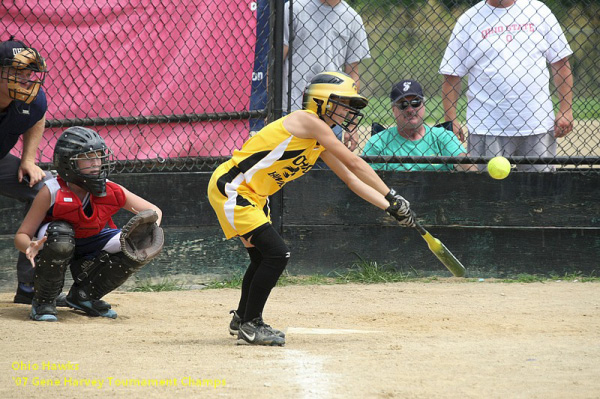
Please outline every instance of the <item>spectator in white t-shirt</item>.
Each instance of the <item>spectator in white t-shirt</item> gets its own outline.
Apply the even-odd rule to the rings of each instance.
[[[468,10],[458,19],[441,63],[440,72],[445,78],[441,89],[446,121],[453,121],[455,134],[464,142],[464,130],[456,120],[456,104],[461,91],[461,77],[468,76],[467,106],[468,151],[470,156],[507,156],[552,157],[556,155],[556,139],[567,135],[573,128],[572,97],[573,80],[568,57],[573,53],[556,18],[548,7],[538,0],[484,0]],[[549,88],[550,76],[547,63],[550,67],[559,102],[559,109],[555,118]],[[531,171],[552,170],[548,165],[518,165],[519,170]],[[486,165],[480,165],[481,171]]]
[[[304,90],[313,77],[324,71],[337,71],[346,73],[354,79],[359,89],[360,83],[358,68],[360,60],[371,58],[365,29],[360,15],[343,0],[293,0],[293,7],[292,30],[294,35],[292,43],[291,100],[289,112],[302,109],[302,99]],[[289,2],[287,2],[284,12],[285,17],[284,28],[284,44],[283,109],[286,113],[288,109],[288,95],[287,88],[290,63],[288,57],[290,46],[289,13]],[[355,149],[358,143],[356,130],[351,134],[347,134],[344,141],[351,150]],[[341,139],[342,129],[335,129],[335,133]]]

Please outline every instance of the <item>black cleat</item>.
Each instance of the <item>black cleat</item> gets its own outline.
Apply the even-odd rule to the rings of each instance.
[[[229,325],[229,331],[230,335],[234,336],[238,335],[239,329],[240,324],[242,323],[242,319],[239,316],[235,310],[232,310],[228,313],[233,314],[233,315],[232,319]]]
[[[239,327],[242,322],[242,318],[239,316],[235,310],[232,310],[228,313],[233,314],[233,316],[229,326],[229,333],[233,336],[237,336],[239,331]],[[273,333],[285,339],[285,333],[279,330],[273,328],[269,325],[263,322],[264,326],[268,329]]]
[[[73,288],[72,288],[66,298],[66,302],[68,306],[74,309],[80,310],[93,317],[105,317],[115,319],[117,318],[117,313],[111,309],[111,305],[102,300],[95,300],[83,297],[79,291]]]
[[[285,340],[286,339],[274,333],[272,329],[264,323],[261,317],[257,317],[251,321],[241,324],[238,331],[238,344],[262,345],[265,346],[285,346]]]
[[[31,319],[35,321],[45,321],[54,322],[58,320],[56,316],[57,315],[56,306],[52,303],[46,303],[38,304],[36,300],[32,300],[32,306],[30,316]]]

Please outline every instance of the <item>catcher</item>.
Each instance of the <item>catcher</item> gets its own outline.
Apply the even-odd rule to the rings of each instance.
[[[132,275],[161,252],[164,242],[163,230],[159,227],[163,213],[158,207],[117,184],[106,180],[113,164],[111,151],[96,131],[82,127],[72,127],[65,130],[57,141],[54,151],[54,166],[59,176],[45,182],[15,236],[15,245],[31,262],[35,268],[34,283],[35,290],[30,317],[36,321],[57,321],[56,299],[62,290],[67,267],[70,267],[74,283],[67,296],[67,304],[92,316],[116,318],[118,314],[101,298],[120,286]],[[120,231],[114,224],[111,217],[122,208],[136,214]]]

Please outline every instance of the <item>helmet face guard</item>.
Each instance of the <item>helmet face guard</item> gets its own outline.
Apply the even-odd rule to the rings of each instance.
[[[34,49],[30,48],[25,48],[24,50],[16,54],[12,60],[2,66],[2,78],[7,80],[8,91],[11,98],[30,104],[36,97],[45,80],[47,69],[44,58]]]
[[[332,94],[325,108],[325,112],[324,114],[335,122],[332,117],[335,115],[344,119],[342,123],[334,123],[339,126],[344,130],[351,133],[358,127],[364,116],[358,109],[348,105],[348,100]]]
[[[353,132],[361,122],[363,115],[360,110],[368,104],[368,100],[364,97],[358,94],[356,85],[354,81],[349,75],[339,72],[323,72],[315,76],[305,90],[303,97],[303,108],[314,112],[322,119],[327,116],[333,124],[332,127],[337,125],[347,132]],[[343,122],[337,122],[332,116],[337,116],[337,119],[343,118]]]
[[[106,181],[111,172],[114,168],[114,154],[107,146],[104,149],[76,154],[69,159],[74,175],[72,182],[83,187],[95,196],[101,197],[106,195]]]

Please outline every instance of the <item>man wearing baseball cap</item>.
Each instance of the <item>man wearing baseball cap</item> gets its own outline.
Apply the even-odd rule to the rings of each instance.
[[[396,125],[380,132],[370,138],[363,151],[364,156],[450,156],[457,157],[466,155],[466,151],[460,142],[452,132],[442,127],[430,127],[424,124],[425,110],[425,99],[421,84],[414,80],[406,79],[395,84],[392,88],[390,95],[392,110],[396,121]],[[401,163],[371,163],[372,167],[377,170],[394,170],[407,171],[430,170],[452,170],[455,166],[451,164],[437,164],[425,163],[421,164]],[[457,165],[459,169],[468,170],[470,166]]]
[[[43,185],[42,181],[50,175],[35,164],[38,148],[45,126],[45,115],[47,108],[46,94],[42,88],[47,70],[45,61],[38,51],[11,36],[9,40],[0,43],[0,195],[17,199],[28,204],[27,209]],[[29,260],[21,252],[17,264],[17,271],[19,284],[14,299],[15,303],[31,304],[33,293],[34,270]],[[23,147],[21,159],[10,153],[21,135],[23,139]]]

